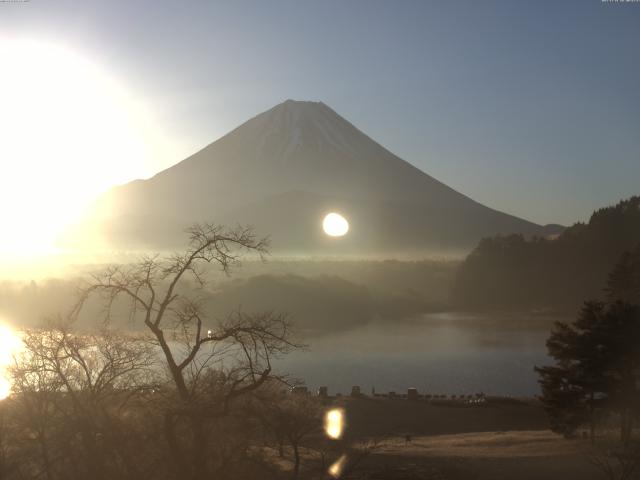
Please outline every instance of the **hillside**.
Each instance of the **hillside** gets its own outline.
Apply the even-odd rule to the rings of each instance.
[[[182,230],[194,222],[210,221],[229,224],[252,224],[260,234],[271,234],[273,251],[294,253],[357,254],[465,250],[487,235],[514,233],[542,236],[560,231],[558,227],[544,227],[484,206],[447,186],[385,149],[323,103],[289,100],[251,119],[228,134],[181,162],[147,180],[138,180],[113,189],[104,196],[92,213],[93,219],[99,218],[103,235],[115,245],[126,248],[150,247],[159,249],[183,244]],[[332,210],[342,212],[351,224],[350,234],[339,240],[326,238],[319,228],[323,215]]]
[[[499,236],[483,239],[460,267],[455,283],[454,298],[457,305],[469,308],[553,308],[573,309],[586,299],[603,297],[608,276],[624,253],[635,249],[640,243],[640,197],[636,196],[620,202],[616,205],[600,209],[593,213],[588,223],[578,223],[567,229],[556,239],[526,239],[519,235]]]

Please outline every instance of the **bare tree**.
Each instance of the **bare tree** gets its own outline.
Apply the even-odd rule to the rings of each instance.
[[[121,478],[143,478],[123,439],[124,425],[122,418],[132,397],[138,388],[146,385],[155,356],[149,346],[138,339],[104,330],[99,334],[82,334],[72,331],[69,323],[57,323],[45,329],[26,331],[23,338],[24,349],[11,370],[15,397],[12,418],[19,425],[24,446],[30,451],[29,462],[23,462],[20,469],[30,478],[42,476],[50,480],[57,478],[112,478],[116,473]]]
[[[635,476],[640,469],[640,443],[631,441],[626,444],[622,444],[610,440],[606,440],[591,448],[588,454],[588,458],[591,464],[597,468],[610,480],[629,480],[636,477]]]
[[[301,465],[301,449],[303,440],[310,435],[321,432],[324,407],[318,397],[311,397],[305,394],[299,394],[285,391],[284,385],[272,382],[256,392],[254,396],[256,401],[253,406],[254,414],[261,420],[262,424],[275,438],[280,456],[284,454],[283,449],[285,442],[291,446],[293,457],[293,464],[292,479],[296,480],[299,476]]]
[[[272,376],[272,359],[299,346],[291,340],[290,327],[285,315],[270,312],[250,315],[239,312],[222,319],[211,318],[206,309],[207,270],[212,264],[228,275],[244,253],[253,253],[262,258],[267,252],[267,239],[258,239],[250,228],[227,229],[210,224],[193,226],[189,231],[190,241],[186,251],[163,258],[157,256],[144,258],[134,265],[112,267],[97,275],[81,290],[80,299],[73,314],[78,316],[86,302],[96,295],[104,302],[107,323],[110,319],[117,301],[128,300],[128,315],[134,321],[140,321],[149,333],[153,344],[160,350],[172,387],[163,393],[166,399],[164,410],[163,427],[174,474],[183,478],[202,478],[217,469],[215,452],[211,450],[213,426],[211,422],[229,415],[232,401],[257,389]]]

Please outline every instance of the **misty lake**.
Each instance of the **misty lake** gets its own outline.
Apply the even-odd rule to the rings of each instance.
[[[499,395],[530,396],[540,393],[533,366],[550,363],[545,345],[553,321],[567,318],[523,314],[499,315],[448,313],[427,314],[403,323],[376,323],[345,332],[307,339],[308,349],[302,352],[296,352],[277,362],[277,369],[303,380],[311,390],[323,385],[328,386],[330,394],[349,394],[352,386],[359,385],[364,393],[370,394],[372,387],[379,393],[391,391],[405,394],[408,387],[417,387],[420,393],[441,394],[470,394],[480,392]]]
[[[568,322],[568,318],[526,314],[492,315],[484,314],[445,312],[424,314],[418,317],[397,322],[378,321],[353,329],[303,338],[308,348],[294,352],[274,362],[275,371],[280,374],[287,373],[293,378],[303,380],[312,391],[321,386],[328,386],[330,394],[349,394],[352,386],[359,385],[363,393],[369,394],[373,387],[378,394],[387,392],[406,393],[407,387],[415,387],[423,394],[471,394],[481,392],[491,395],[531,396],[540,393],[533,366],[550,363],[545,345],[551,325],[557,320]],[[0,394],[4,379],[0,374]]]

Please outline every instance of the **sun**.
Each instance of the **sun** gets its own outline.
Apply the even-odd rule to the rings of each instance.
[[[47,253],[54,248],[56,237],[70,224],[82,215],[92,199],[113,185],[149,175],[149,141],[155,134],[146,109],[101,68],[78,53],[60,45],[47,41],[0,36],[0,130],[2,134],[0,145],[0,216],[3,228],[0,238],[0,258]]]
[[[325,216],[322,224],[324,232],[328,235],[334,237],[340,237],[346,235],[349,230],[349,224],[345,217],[335,212],[331,212]]]

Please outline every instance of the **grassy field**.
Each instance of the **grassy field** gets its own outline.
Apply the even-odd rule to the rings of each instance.
[[[547,430],[540,431],[507,431],[425,436],[413,438],[409,441],[402,437],[388,438],[381,445],[378,452],[382,454],[414,456],[419,454],[434,457],[478,458],[544,457],[548,456],[569,455],[580,453],[581,442],[575,441],[569,441]]]
[[[543,479],[547,480],[574,479],[598,479],[602,476],[588,461],[586,444],[581,440],[567,440],[549,431],[507,431],[425,436],[415,437],[409,443],[402,437],[386,438],[362,465],[359,477],[373,479],[441,479],[456,480]]]
[[[548,430],[546,416],[537,402],[530,400],[497,399],[478,406],[450,403],[435,404],[422,401],[395,400],[363,398],[343,400],[348,420],[347,433],[355,441],[366,439],[375,441],[377,445],[372,451],[348,477],[353,479],[390,480],[474,480],[526,479],[562,480],[569,479],[594,480],[605,477],[588,461],[588,442],[580,439],[568,440]]]

